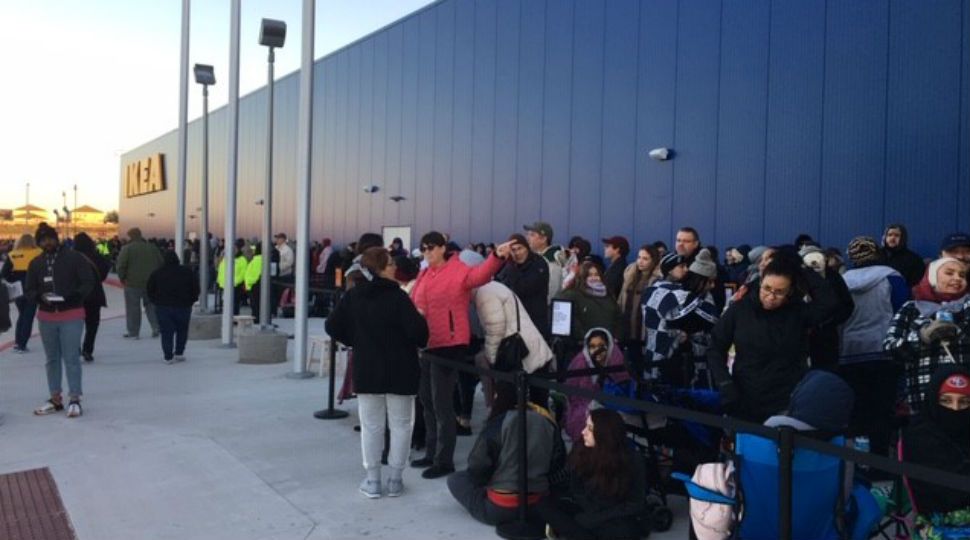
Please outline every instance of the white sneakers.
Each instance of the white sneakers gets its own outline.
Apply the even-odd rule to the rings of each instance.
[[[373,499],[377,499],[381,497],[382,493],[380,480],[365,479],[361,483],[359,487],[359,491],[368,498]]]

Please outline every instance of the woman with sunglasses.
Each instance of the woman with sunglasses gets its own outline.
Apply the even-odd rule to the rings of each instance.
[[[807,370],[808,330],[831,318],[839,309],[838,297],[821,276],[803,267],[799,259],[780,250],[763,270],[758,290],[731,305],[714,327],[711,346],[708,350],[708,364],[720,394],[722,406],[735,416],[759,423],[785,409],[792,391]],[[728,350],[734,345],[735,359],[730,372],[727,365]],[[802,283],[812,301],[804,301],[799,292]]]
[[[432,231],[422,236],[420,248],[427,266],[419,275],[412,291],[412,299],[418,310],[426,319],[430,334],[426,354],[459,361],[466,361],[471,334],[468,313],[473,289],[488,283],[501,268],[510,251],[510,242],[503,243],[480,265],[471,267],[462,262],[456,253],[446,256],[446,238],[440,232]],[[426,429],[426,457],[412,461],[412,466],[426,469],[421,476],[429,479],[438,478],[454,472],[454,454],[456,438],[456,417],[452,400],[457,378],[456,370],[431,362],[427,357],[422,357],[419,397],[423,406]]]

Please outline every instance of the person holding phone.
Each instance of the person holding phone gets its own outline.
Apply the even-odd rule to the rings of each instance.
[[[25,295],[38,305],[38,318],[41,337],[47,358],[46,369],[50,398],[33,412],[37,415],[49,415],[65,409],[62,396],[62,372],[66,371],[69,390],[69,402],[66,415],[71,418],[80,416],[82,412],[80,401],[82,395],[80,353],[85,318],[84,301],[93,290],[97,281],[94,269],[83,255],[60,243],[56,230],[43,223],[38,227],[35,237],[43,253],[30,262],[25,282]]]

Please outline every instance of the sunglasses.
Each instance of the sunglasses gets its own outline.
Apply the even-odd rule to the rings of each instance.
[[[420,251],[423,253],[431,250],[440,246],[432,245],[426,245],[426,244],[420,246]]]

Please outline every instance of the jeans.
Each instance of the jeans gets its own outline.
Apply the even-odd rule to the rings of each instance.
[[[424,408],[426,456],[433,459],[434,465],[441,467],[453,467],[456,441],[456,421],[453,398],[457,380],[457,372],[453,369],[434,364],[427,358],[423,356],[420,360],[421,375],[419,389],[419,396]],[[466,354],[467,346],[428,349],[428,354],[456,360],[463,360]]]
[[[155,309],[148,299],[146,290],[141,288],[125,287],[124,290],[126,319],[128,335],[133,336],[139,336],[141,325],[141,307],[144,306],[145,313],[151,326],[153,333],[159,332],[159,324],[156,316]]]
[[[62,370],[66,372],[70,399],[76,399],[82,395],[80,353],[81,338],[85,322],[81,319],[69,321],[55,322],[39,321],[40,334],[46,355],[46,371],[50,395],[54,396],[62,394]]]
[[[85,305],[85,330],[82,348],[82,352],[88,354],[93,354],[95,342],[100,323],[101,313],[101,306],[93,305]]]
[[[161,345],[165,360],[171,360],[173,355],[182,356],[187,342],[189,324],[191,317],[191,308],[163,306],[155,306],[161,337]]]
[[[410,450],[411,435],[414,421],[414,406],[415,396],[390,394],[358,394],[358,410],[361,427],[361,444],[363,463],[369,479],[380,479],[381,456],[384,445],[385,424],[390,425],[390,442],[388,456],[388,464],[392,470],[392,476],[399,478],[408,461]]]
[[[15,299],[15,304],[18,310],[18,317],[15,330],[15,343],[18,348],[26,348],[27,343],[32,333],[33,323],[37,309],[37,304],[23,296]]]

